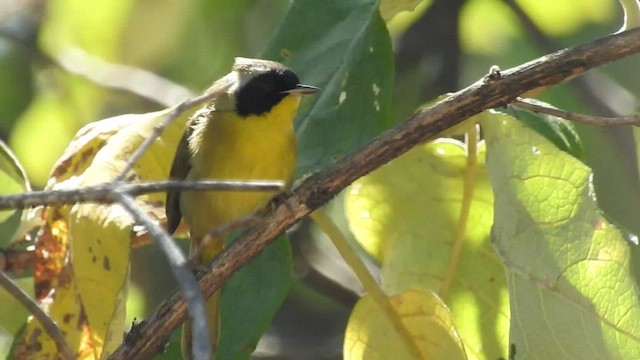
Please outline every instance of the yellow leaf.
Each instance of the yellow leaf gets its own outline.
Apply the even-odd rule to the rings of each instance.
[[[59,328],[65,335],[65,339],[71,348],[75,350],[78,359],[92,358],[86,355],[93,355],[93,348],[79,299],[70,282],[66,281],[59,284],[43,303],[45,311],[55,320]],[[16,359],[59,359],[55,343],[45,332],[39,322],[30,315],[25,330],[16,341],[14,354]],[[71,267],[66,267],[61,279],[71,279]]]
[[[436,291],[445,300],[451,311],[470,358],[475,359],[497,358],[506,354],[509,320],[509,306],[507,286],[503,268],[490,242],[490,231],[493,220],[493,196],[484,158],[485,147],[478,143],[474,175],[470,176],[466,144],[453,139],[440,139],[430,143],[419,145],[402,156],[353,183],[345,196],[345,207],[350,229],[358,242],[381,263],[382,288],[389,294],[395,294],[416,286]],[[468,208],[468,216],[460,216],[464,205]],[[468,184],[473,190],[465,195]]]
[[[135,120],[129,115],[125,115],[94,122],[87,125],[80,129],[76,134],[74,138],[54,165],[47,185],[47,189],[51,189],[61,182],[73,176],[83,173],[91,164],[96,154],[105,144],[109,138],[124,128]]]
[[[344,358],[350,360],[365,359],[369,360],[382,359],[411,359],[415,358],[406,345],[406,340],[413,342],[418,348],[422,359],[444,359],[453,360],[466,358],[462,343],[456,330],[449,310],[443,302],[433,293],[417,288],[413,288],[390,298],[391,305],[410,334],[411,339],[402,339],[387,318],[379,309],[368,295],[363,296],[356,305],[350,317],[345,336],[344,351]]]
[[[94,358],[99,358],[103,350],[110,354],[122,341],[125,317],[124,308],[127,293],[129,272],[129,234],[131,223],[127,213],[117,205],[107,206],[92,204],[75,205],[71,210],[69,229],[70,238],[71,264],[75,271],[74,284],[84,310],[90,331],[91,340],[94,345]]]
[[[48,313],[61,327],[69,344],[80,359],[104,359],[122,342],[125,320],[125,307],[129,278],[130,252],[133,222],[129,214],[118,204],[76,204],[68,206],[46,208],[44,214],[45,224],[39,234],[36,247],[36,291],[43,303],[48,303]],[[120,116],[91,124],[80,130],[54,168],[47,189],[75,189],[112,181],[118,176],[133,153],[152,133],[154,128],[174,109],[170,108],[159,112]],[[163,180],[167,178],[172,157],[185,127],[186,119],[194,109],[192,108],[173,122],[151,146],[126,177],[128,181],[142,181]],[[37,321],[30,319],[23,337],[19,340],[21,355],[27,358],[46,358],[56,353],[55,346]],[[160,222],[164,222],[164,193],[158,193],[137,197],[137,204]]]

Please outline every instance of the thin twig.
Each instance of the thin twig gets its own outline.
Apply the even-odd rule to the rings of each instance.
[[[33,299],[19,287],[6,275],[4,271],[0,271],[0,284],[5,290],[31,313],[42,325],[48,336],[55,342],[58,351],[66,360],[74,360],[76,357],[66,341],[63,333],[53,320],[43,311]]]
[[[216,190],[233,191],[282,191],[284,184],[279,181],[240,181],[236,180],[220,181],[209,180],[191,181],[171,181],[163,181],[139,183],[109,183],[73,189],[48,190],[0,196],[0,209],[22,209],[42,205],[51,206],[86,202],[113,203],[118,201],[118,193],[127,193],[135,196],[150,193],[161,192],[169,190],[194,191]]]
[[[464,89],[453,94],[431,106],[419,110],[406,121],[387,131],[364,146],[321,172],[307,178],[253,228],[241,236],[208,264],[207,272],[198,272],[199,283],[204,297],[210,297],[240,268],[251,260],[275,239],[278,235],[310,213],[324,204],[356,179],[372,171],[423,142],[433,139],[444,131],[485,110],[502,106],[511,102],[523,93],[562,82],[568,77],[577,75],[604,64],[640,52],[640,30],[633,30],[611,35],[583,45],[549,54],[514,68],[501,71],[501,76],[496,79],[481,80]],[[133,344],[124,343],[110,356],[110,360],[149,358],[158,352],[167,336],[185,320],[188,306],[178,293],[174,293],[138,329],[142,336]]]
[[[228,90],[231,84],[230,83],[219,87],[212,91],[208,91],[201,95],[183,101],[172,109],[172,111],[168,113],[163,121],[155,127],[150,135],[138,148],[131,156],[128,160],[123,169],[115,181],[122,181],[132,169],[135,164],[152,144],[160,135],[169,124],[185,112],[197,105],[204,103],[219,96]]]
[[[369,296],[383,314],[392,325],[397,334],[400,335],[401,342],[408,351],[412,359],[422,359],[423,357],[414,337],[410,334],[409,330],[402,320],[398,312],[394,309],[390,299],[380,287],[376,280],[359,256],[346,239],[342,232],[326,213],[322,209],[318,209],[309,215],[316,225],[327,235],[342,258],[356,276]]]
[[[517,98],[510,104],[521,108],[538,113],[541,113],[558,117],[575,122],[589,125],[602,127],[626,125],[640,125],[640,116],[610,117],[603,117],[580,114],[556,108],[528,98]]]
[[[169,235],[152,220],[144,211],[140,210],[133,197],[126,193],[118,193],[119,199],[119,203],[130,213],[136,222],[144,225],[151,236],[157,243],[165,254],[181,289],[185,299],[188,304],[188,310],[191,321],[193,360],[210,360],[212,352],[212,345],[209,339],[209,333],[207,325],[204,301],[193,273],[187,263],[184,255],[180,249]]]

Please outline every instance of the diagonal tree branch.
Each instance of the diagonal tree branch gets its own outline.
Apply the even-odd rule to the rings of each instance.
[[[402,154],[418,144],[433,139],[444,130],[456,125],[468,118],[485,110],[505,105],[527,91],[556,84],[594,68],[640,51],[640,30],[636,29],[608,36],[584,45],[562,50],[539,58],[512,69],[504,70],[493,76],[487,77],[427,108],[419,110],[406,121],[389,130],[349,156],[323,171],[308,178],[279,205],[250,231],[242,236],[209,264],[206,271],[198,273],[199,284],[204,297],[208,298],[241,267],[263,250],[277,235],[331,199],[353,181]],[[161,350],[164,339],[187,318],[187,304],[180,293],[174,293],[156,312],[137,327],[137,340],[122,344],[109,359],[134,359],[149,358]]]

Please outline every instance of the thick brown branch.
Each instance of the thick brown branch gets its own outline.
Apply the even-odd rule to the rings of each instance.
[[[283,204],[277,207],[254,228],[235,242],[225,251],[214,259],[206,272],[197,274],[203,295],[208,298],[241,267],[263,250],[277,235],[328,201],[353,181],[402,154],[418,144],[433,139],[443,131],[484,110],[501,106],[510,102],[527,91],[555,84],[593,68],[640,51],[640,29],[609,36],[581,46],[556,52],[509,70],[501,71],[501,76],[484,79],[452,95],[430,107],[417,111],[410,119],[388,131],[351,155],[325,170],[306,179]],[[142,323],[137,329],[141,335],[137,341],[122,345],[109,359],[135,359],[148,358],[157,353],[172,330],[179,326],[186,319],[187,305],[180,293],[175,293],[162,305],[158,311]]]

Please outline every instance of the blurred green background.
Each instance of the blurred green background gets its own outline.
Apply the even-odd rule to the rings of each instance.
[[[225,1],[191,0],[35,0],[25,1],[0,0],[0,138],[9,144],[25,168],[34,189],[45,186],[50,168],[79,128],[92,121],[119,114],[145,112],[163,108],[207,87],[215,79],[228,72],[234,56],[257,57],[271,38],[289,7],[289,0],[247,0]],[[458,90],[484,76],[492,65],[508,68],[556,50],[615,32],[621,27],[623,18],[619,4],[612,0],[474,0],[390,1],[382,1],[383,11],[396,3],[416,3],[417,9],[386,20],[393,38],[396,65],[393,119],[399,123],[422,104],[446,92]],[[313,232],[306,223],[294,230],[295,281],[291,293],[270,329],[263,338],[255,356],[266,358],[299,358],[301,354],[320,359],[341,359],[343,333],[349,311],[362,290],[328,245],[314,240]],[[635,128],[600,129],[577,126],[585,151],[585,161],[594,168],[597,197],[605,213],[632,233],[640,232],[637,207],[640,196]],[[629,58],[597,70],[586,77],[541,93],[540,98],[564,109],[605,116],[633,113],[640,84],[637,73],[637,58]],[[133,283],[128,317],[143,318],[177,287],[163,256],[154,246],[133,250]],[[16,324],[0,330],[0,357],[27,313],[0,292],[0,324]],[[12,224],[0,228],[2,238],[11,237]],[[28,288],[28,278],[20,283]],[[175,356],[171,347],[167,358]],[[342,209],[338,202],[332,207]]]

